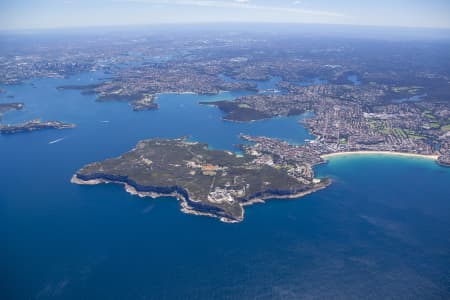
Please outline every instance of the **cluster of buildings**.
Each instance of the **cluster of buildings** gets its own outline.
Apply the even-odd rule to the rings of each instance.
[[[86,71],[90,71],[93,67],[92,63],[83,59],[74,59],[74,57],[61,57],[56,60],[54,58],[45,59],[41,56],[33,55],[18,55],[13,58],[9,57],[0,56],[0,83],[8,85],[19,84],[25,80],[32,78],[61,78],[65,76],[71,75]]]
[[[373,84],[369,86],[348,86],[324,85],[300,87],[293,88],[289,85],[284,87],[290,87],[288,93],[281,95],[276,94],[244,96],[234,100],[239,104],[269,116],[285,116],[307,111],[312,111],[314,115],[301,121],[309,129],[311,133],[317,136],[317,140],[308,147],[306,153],[313,152],[316,156],[333,152],[366,150],[381,151],[392,151],[422,154],[444,154],[449,152],[450,139],[447,134],[450,130],[450,109],[446,103],[440,102],[412,102],[396,103],[386,102],[385,97],[387,87]],[[277,145],[289,157],[291,149],[286,149],[281,143]]]
[[[324,162],[324,161],[313,148],[306,145],[293,145],[281,140],[262,136],[257,137],[245,135],[241,135],[241,138],[247,141],[251,142],[251,144],[240,145],[246,153],[255,157],[251,163],[251,164],[262,165],[266,165],[277,168],[284,168],[290,176],[305,184],[310,184],[314,177],[312,166]]]
[[[216,203],[222,203],[227,202],[231,204],[235,202],[237,197],[242,197],[246,195],[245,185],[240,189],[236,189],[238,190],[228,187],[215,187],[213,191],[211,191],[208,195],[208,201]]]

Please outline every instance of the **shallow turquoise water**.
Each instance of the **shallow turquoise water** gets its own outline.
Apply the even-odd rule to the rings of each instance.
[[[297,299],[305,298],[380,299],[447,299],[450,295],[448,265],[450,258],[450,170],[438,166],[432,161],[391,157],[341,157],[317,168],[319,176],[331,176],[335,183],[329,188],[298,200],[274,201],[247,208],[244,222],[237,224],[223,224],[214,219],[180,213],[177,201],[171,198],[143,199],[129,195],[120,186],[108,185],[88,187],[69,184],[71,175],[84,164],[118,155],[132,148],[138,140],[153,137],[174,137],[189,135],[191,139],[208,142],[214,148],[233,150],[240,133],[269,135],[298,143],[311,136],[298,124],[299,118],[282,118],[244,124],[221,121],[221,112],[212,107],[198,105],[198,101],[231,98],[240,95],[227,93],[212,97],[189,95],[164,95],[159,98],[160,111],[133,113],[126,103],[96,103],[93,96],[83,96],[77,91],[59,91],[54,88],[62,84],[91,82],[102,75],[85,74],[69,79],[52,79],[34,80],[19,86],[4,87],[14,99],[1,95],[0,101],[25,101],[26,110],[5,115],[4,122],[17,122],[36,117],[74,122],[79,126],[72,130],[54,130],[0,137],[1,184],[0,189],[0,285],[4,299]],[[56,144],[48,143],[59,138],[65,138]]]

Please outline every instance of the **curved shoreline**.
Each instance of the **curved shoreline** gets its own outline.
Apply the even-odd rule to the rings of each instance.
[[[187,190],[183,189],[186,194],[187,195],[183,195],[183,193],[175,190],[165,193],[153,191],[151,189],[148,191],[139,191],[137,187],[133,186],[131,183],[119,180],[113,180],[101,178],[90,179],[86,180],[80,179],[75,173],[71,178],[70,182],[74,184],[83,185],[111,184],[123,185],[125,191],[132,195],[140,196],[138,197],[142,198],[149,197],[156,199],[162,197],[172,197],[179,201],[181,206],[181,211],[188,214],[200,215],[213,217],[218,218],[223,222],[230,223],[235,223],[239,222],[243,220],[243,212],[238,218],[234,218],[231,216],[227,216],[216,214],[206,211],[202,211],[197,208],[197,209],[190,205],[189,202],[194,203],[199,203],[201,202],[189,198]]]
[[[339,152],[321,155],[320,157],[324,159],[328,159],[338,157],[348,156],[369,155],[374,155],[393,156],[397,156],[413,158],[427,159],[437,161],[437,160],[439,156],[437,155],[431,155],[419,154],[402,152],[386,151],[350,151],[346,152]]]
[[[114,184],[123,185],[126,192],[132,195],[138,196],[142,198],[147,197],[155,198],[164,197],[173,197],[180,201],[181,211],[188,214],[207,216],[217,218],[221,221],[227,223],[238,223],[244,220],[245,211],[244,207],[259,203],[264,203],[268,200],[275,199],[287,200],[292,199],[298,199],[305,196],[326,188],[331,184],[331,180],[328,180],[321,185],[318,186],[305,191],[301,191],[290,194],[283,195],[269,194],[259,196],[251,197],[245,202],[239,203],[242,209],[240,216],[229,216],[213,213],[209,211],[203,211],[190,205],[189,202],[195,203],[200,202],[189,198],[188,191],[186,196],[179,192],[175,191],[167,193],[162,193],[154,191],[140,191],[130,183],[118,180],[110,180],[102,178],[98,178],[86,180],[80,179],[75,173],[71,179],[71,183],[81,185]]]

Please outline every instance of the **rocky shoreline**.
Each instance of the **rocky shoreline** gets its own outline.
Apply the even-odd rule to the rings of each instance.
[[[97,174],[87,175],[75,174],[70,181],[73,183],[83,185],[93,185],[105,183],[123,184],[128,193],[142,197],[150,197],[154,198],[166,196],[170,197],[174,197],[181,201],[182,211],[186,213],[209,216],[218,218],[222,221],[232,223],[243,221],[238,217],[232,216],[224,213],[224,211],[215,206],[209,206],[198,201],[191,199],[187,190],[178,186],[165,187],[149,186],[142,186],[124,176],[117,176],[105,174]]]
[[[323,181],[323,184],[309,189],[303,189],[296,191],[289,191],[271,190],[258,193],[250,196],[241,203],[241,214],[237,216],[227,214],[222,210],[216,206],[210,206],[199,201],[190,198],[188,190],[178,186],[165,187],[147,186],[140,185],[124,176],[117,176],[106,174],[94,174],[88,175],[74,174],[71,179],[72,183],[80,185],[115,184],[120,184],[124,186],[125,190],[129,193],[143,198],[146,197],[156,198],[163,197],[173,197],[180,201],[181,211],[188,214],[207,216],[217,218],[221,221],[227,223],[238,223],[244,220],[244,207],[259,203],[264,203],[268,200],[273,199],[297,199],[325,188],[331,184],[331,180],[328,179]]]
[[[443,155],[439,156],[436,160],[436,162],[439,166],[446,167],[450,167],[450,155]]]
[[[25,123],[14,125],[0,125],[0,134],[13,134],[48,129],[64,129],[73,128],[77,126],[74,124],[57,121],[47,121],[33,120]]]

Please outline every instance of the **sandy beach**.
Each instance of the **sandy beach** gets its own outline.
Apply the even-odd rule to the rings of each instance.
[[[438,156],[436,155],[428,155],[409,153],[400,152],[382,151],[355,151],[353,152],[339,152],[328,154],[322,155],[321,157],[325,159],[342,156],[361,155],[381,155],[396,156],[400,156],[414,158],[419,158],[426,159],[437,160]]]

